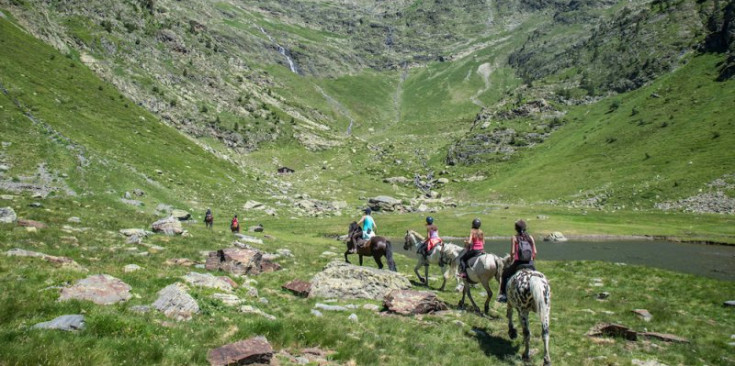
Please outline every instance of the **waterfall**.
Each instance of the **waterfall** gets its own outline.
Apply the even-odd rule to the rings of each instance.
[[[298,74],[298,70],[296,64],[290,56],[290,52],[282,46],[275,41],[272,36],[267,33],[264,28],[259,26],[259,30],[268,37],[269,41],[275,45],[279,53],[285,57],[291,71],[294,73]]]

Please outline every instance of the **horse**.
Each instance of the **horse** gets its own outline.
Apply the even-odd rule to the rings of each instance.
[[[464,307],[465,294],[469,298],[475,310],[479,312],[479,309],[471,295],[471,288],[470,284],[481,283],[487,293],[487,297],[484,306],[484,312],[487,316],[489,312],[489,306],[493,293],[489,286],[489,280],[494,277],[500,284],[502,272],[504,267],[512,262],[509,254],[502,258],[490,253],[486,253],[469,260],[467,264],[466,276],[463,280],[463,295],[457,307]]]
[[[358,253],[360,266],[363,266],[363,256],[372,256],[377,264],[379,269],[383,269],[383,264],[381,260],[382,255],[386,257],[389,267],[391,271],[397,272],[396,264],[393,259],[393,255],[391,242],[384,237],[380,236],[375,236],[367,240],[362,240],[362,230],[356,222],[352,222],[348,230],[347,249],[344,255],[346,263],[350,263],[347,256],[350,254]]]
[[[508,300],[507,304],[508,334],[511,339],[517,338],[517,332],[514,327],[512,317],[513,313],[513,309],[517,310],[522,323],[525,349],[522,357],[525,362],[530,361],[529,350],[529,341],[530,335],[528,315],[530,311],[536,312],[539,316],[542,329],[542,337],[544,345],[544,366],[549,366],[551,363],[549,352],[549,340],[550,302],[551,292],[549,284],[545,276],[540,272],[529,269],[522,269],[517,272],[509,279],[506,290]]]
[[[443,292],[447,281],[451,273],[456,276],[459,255],[463,248],[450,243],[444,243],[435,246],[431,252],[425,257],[419,253],[414,271],[421,282],[428,286],[428,268],[430,264],[437,264],[442,268],[443,276],[443,281],[439,290]],[[419,234],[412,230],[408,230],[404,238],[404,250],[416,250],[418,246],[425,239]],[[425,277],[420,276],[418,269],[423,265],[425,268]]]

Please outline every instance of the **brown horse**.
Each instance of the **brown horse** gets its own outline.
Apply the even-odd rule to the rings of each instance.
[[[393,257],[391,242],[384,237],[380,236],[375,236],[368,240],[361,239],[363,234],[362,229],[356,222],[352,222],[349,227],[347,242],[347,249],[344,255],[346,263],[350,263],[348,259],[348,254],[358,254],[360,266],[363,264],[363,256],[372,256],[376,262],[379,269],[383,269],[383,264],[381,260],[382,255],[386,257],[390,270],[396,272],[397,270]]]

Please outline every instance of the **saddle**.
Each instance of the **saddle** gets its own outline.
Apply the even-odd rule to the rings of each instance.
[[[467,266],[468,268],[473,267],[479,258],[486,254],[487,253],[482,252],[472,257],[468,260],[467,261]]]

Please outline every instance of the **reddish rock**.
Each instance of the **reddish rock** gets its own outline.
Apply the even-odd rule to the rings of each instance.
[[[242,365],[249,364],[269,364],[273,354],[273,349],[265,337],[256,337],[241,341],[210,350],[208,354],[207,359],[212,366]]]
[[[593,327],[587,334],[587,336],[597,337],[601,336],[620,337],[633,341],[637,340],[638,333],[625,326],[619,324],[609,323],[600,323]]]
[[[290,291],[296,295],[302,297],[308,297],[311,289],[311,284],[312,283],[296,279],[282,286],[282,288],[286,290]]]
[[[42,222],[32,220],[24,219],[18,219],[17,221],[17,225],[23,227],[33,227],[37,229],[43,229],[47,227],[47,225]]]
[[[269,261],[265,259],[260,251],[252,249],[228,248],[217,251],[210,252],[205,265],[207,270],[220,270],[235,274],[243,275],[256,274],[266,272],[270,272],[281,269],[280,265]]]
[[[410,290],[393,290],[386,295],[384,299],[384,305],[389,311],[405,315],[412,314],[422,314],[444,310],[448,309],[447,305],[436,297],[435,293]]]
[[[72,299],[88,300],[100,305],[107,305],[128,300],[133,296],[130,293],[131,287],[122,281],[109,275],[100,274],[87,277],[79,281],[73,286],[62,289],[59,301],[64,301]]]

